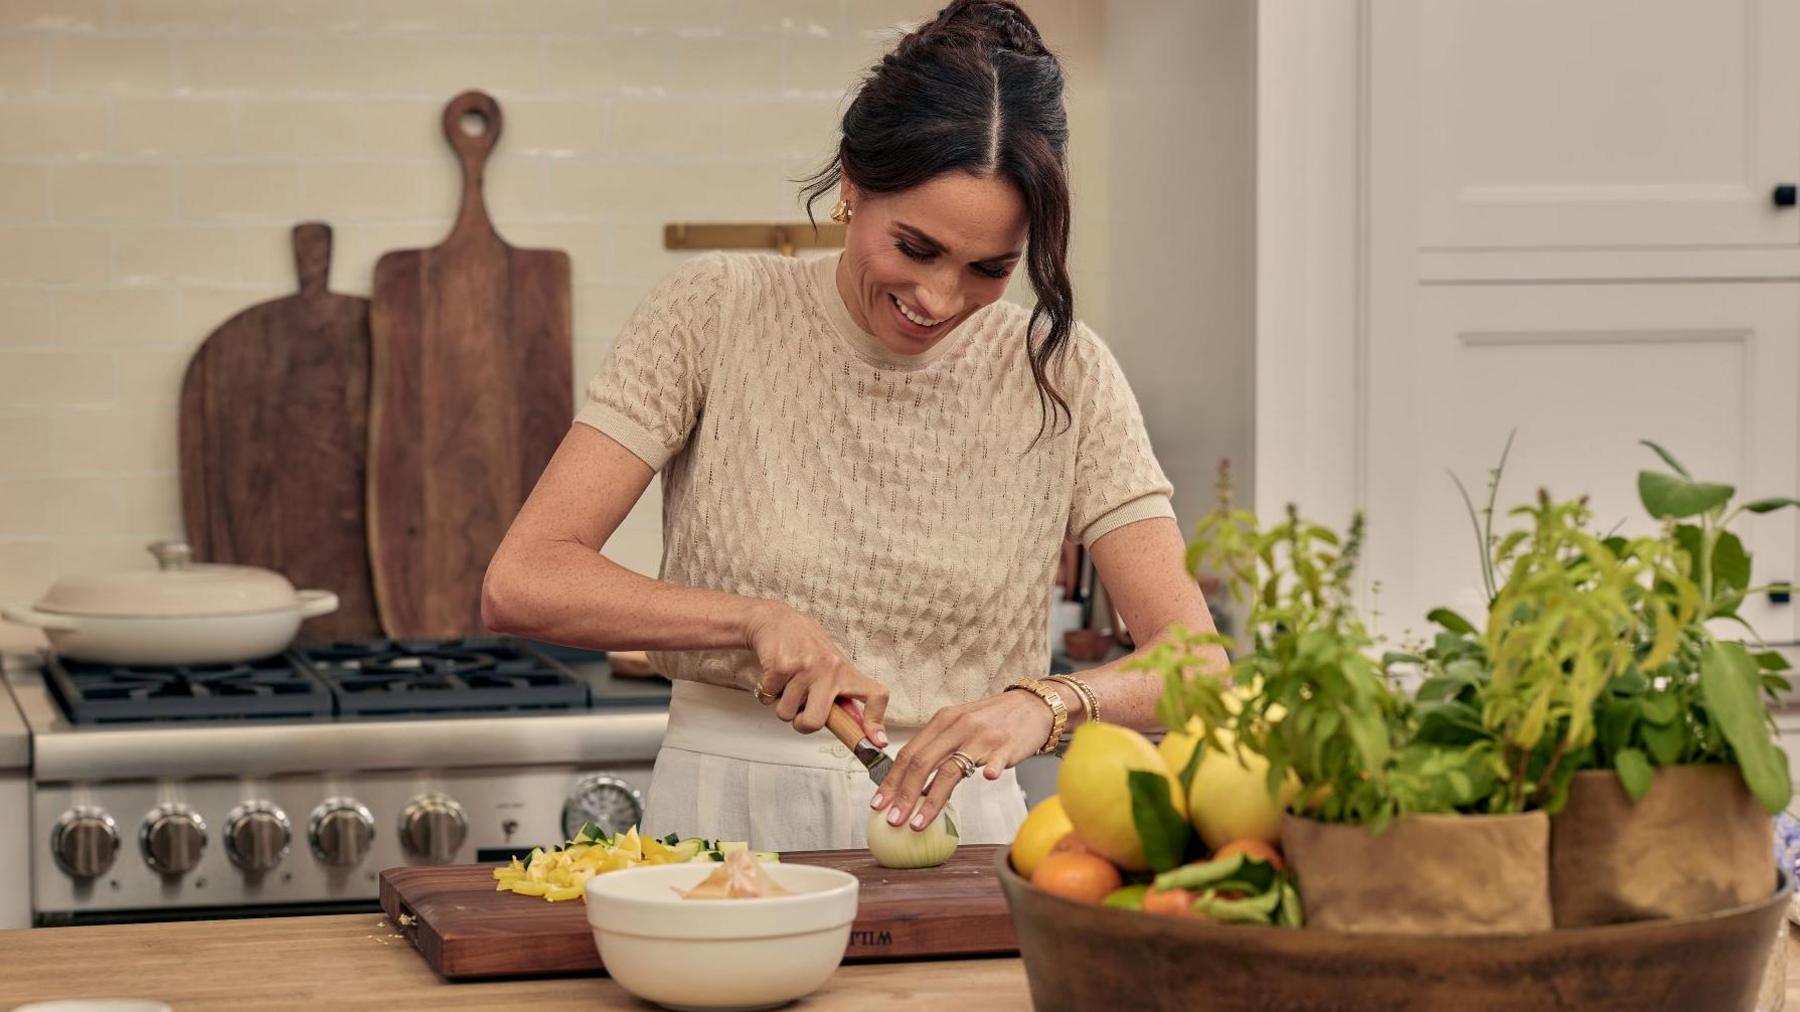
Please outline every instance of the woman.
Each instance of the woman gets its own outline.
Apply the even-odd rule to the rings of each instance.
[[[965,842],[1009,842],[1025,812],[1012,766],[1056,746],[1060,732],[1092,718],[1147,728],[1161,685],[1116,663],[1046,683],[1048,594],[1064,537],[1084,542],[1129,627],[1150,641],[1172,624],[1212,629],[1205,601],[1183,566],[1184,545],[1134,399],[1110,352],[1074,315],[1065,257],[1070,222],[1061,70],[1025,14],[1009,1],[956,0],[879,62],[845,114],[838,154],[802,191],[808,205],[836,189],[845,251],[807,259],[710,253],[691,260],[659,285],[626,324],[576,421],[492,560],[484,588],[484,620],[497,631],[601,649],[645,649],[676,685],[644,817],[646,832],[740,839],[777,850],[861,846],[869,808],[922,830],[954,794]],[[598,552],[658,471],[664,479],[662,579],[650,580],[612,563]],[[815,735],[838,699],[858,700],[867,736],[902,747],[880,788],[829,734]],[[1009,275],[1023,263],[1039,301],[1034,311],[1001,300]]]

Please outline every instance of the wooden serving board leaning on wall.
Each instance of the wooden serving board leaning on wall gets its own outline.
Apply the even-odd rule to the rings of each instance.
[[[179,450],[182,505],[187,538],[198,561],[260,566],[279,571],[299,588],[332,590],[340,597],[338,611],[305,622],[299,636],[307,640],[369,639],[380,636],[366,540],[364,479],[368,434],[370,300],[327,290],[332,234],[328,225],[309,221],[293,228],[292,241],[299,282],[299,293],[255,305],[231,317],[208,336],[191,359],[183,379],[179,415]]]
[[[485,162],[503,131],[500,107],[490,96],[468,91],[448,103],[442,118],[443,132],[461,163],[463,182],[458,216],[448,238],[431,249],[386,252],[376,264],[371,315],[372,344],[368,502],[370,551],[380,613],[388,634],[399,639],[480,635],[479,590],[486,567],[507,528],[572,422],[573,398],[569,256],[564,251],[516,249],[497,235],[482,199]],[[482,124],[478,134],[464,129],[465,118]]]

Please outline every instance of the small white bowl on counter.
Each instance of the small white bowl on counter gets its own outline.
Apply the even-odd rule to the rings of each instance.
[[[705,862],[640,867],[596,876],[586,884],[587,916],[604,968],[625,991],[668,1008],[683,1010],[746,1010],[778,1007],[815,991],[829,979],[845,954],[858,903],[858,879],[844,871],[807,865],[765,864],[764,873],[793,895],[739,899],[684,899],[677,891],[694,887],[718,866]]]

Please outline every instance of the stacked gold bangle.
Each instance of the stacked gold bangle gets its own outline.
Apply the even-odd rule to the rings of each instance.
[[[1039,755],[1048,754],[1055,751],[1067,726],[1068,710],[1059,693],[1044,681],[1026,678],[1007,686],[1006,691],[1018,690],[1031,692],[1039,697],[1050,707],[1052,715],[1052,728],[1044,744],[1038,751]]]
[[[1096,694],[1085,682],[1071,675],[1052,675],[1047,680],[1065,684],[1075,691],[1082,699],[1084,706],[1084,723],[1098,723],[1100,719],[1100,708]]]

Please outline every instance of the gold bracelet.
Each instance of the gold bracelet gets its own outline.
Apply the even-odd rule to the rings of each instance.
[[[1046,680],[1066,684],[1080,696],[1084,705],[1084,716],[1083,723],[1100,723],[1100,710],[1097,696],[1088,684],[1072,675],[1059,674],[1051,676]]]
[[[1059,693],[1044,682],[1036,679],[1025,678],[1009,685],[1005,691],[1020,690],[1030,692],[1042,699],[1051,709],[1052,717],[1052,728],[1044,744],[1036,754],[1043,755],[1055,751],[1067,726],[1068,710]]]

